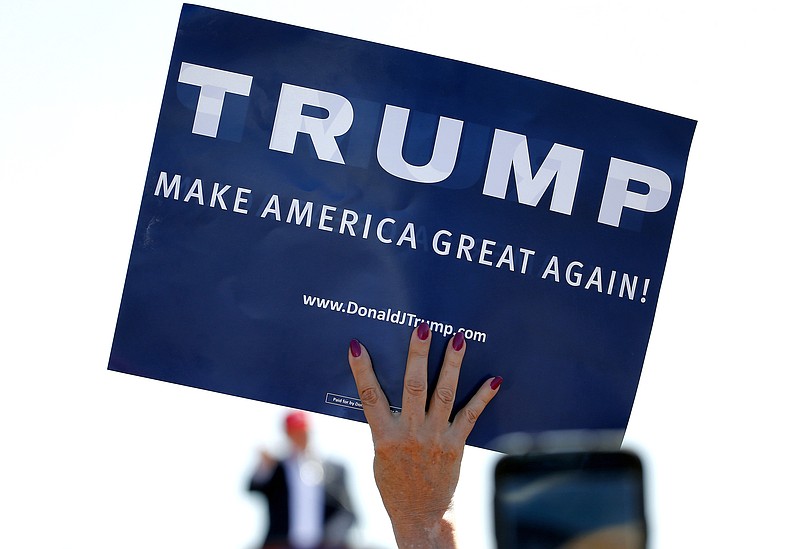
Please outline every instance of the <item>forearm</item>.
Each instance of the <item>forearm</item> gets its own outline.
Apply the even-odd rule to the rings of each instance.
[[[403,520],[393,520],[392,523],[396,541],[399,549],[456,549],[455,532],[452,523],[446,517],[426,525],[419,522]]]

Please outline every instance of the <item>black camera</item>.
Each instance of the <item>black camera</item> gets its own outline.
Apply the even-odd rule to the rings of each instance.
[[[632,452],[608,450],[537,452],[502,457],[496,466],[494,503],[495,533],[499,549],[645,549],[647,537],[643,485],[643,472],[641,460]]]

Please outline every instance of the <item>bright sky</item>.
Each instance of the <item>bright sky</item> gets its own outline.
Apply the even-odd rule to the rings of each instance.
[[[653,549],[788,546],[795,537],[796,492],[800,489],[791,427],[798,417],[797,284],[793,281],[798,234],[798,98],[796,21],[785,2],[766,0],[761,3],[673,1],[659,4],[629,1],[493,2],[469,9],[463,2],[407,1],[394,7],[372,1],[217,1],[209,6],[448,57],[541,79],[699,120],[648,353],[625,444],[643,455],[647,469]],[[0,156],[2,266],[0,354],[0,412],[4,453],[0,465],[1,547],[250,548],[261,534],[261,504],[243,491],[260,445],[278,449],[282,408],[105,371],[154,132],[181,3],[175,1],[99,2],[6,2],[0,22]],[[317,448],[349,464],[362,518],[361,542],[374,548],[393,547],[390,529],[371,479],[371,443],[366,425],[315,415]],[[493,453],[468,448],[454,510],[464,547],[491,547],[490,506]]]

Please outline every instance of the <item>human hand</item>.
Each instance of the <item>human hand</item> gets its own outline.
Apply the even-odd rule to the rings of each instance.
[[[477,392],[450,422],[460,369],[466,348],[463,333],[456,334],[448,344],[443,365],[434,391],[428,404],[427,366],[431,337],[429,326],[424,322],[415,329],[410,341],[404,381],[401,413],[392,414],[388,401],[376,378],[368,352],[356,339],[350,342],[349,362],[372,434],[375,449],[374,472],[376,483],[393,526],[399,549],[455,547],[453,527],[443,516],[450,506],[458,480],[465,442],[479,416],[497,392],[503,378],[494,377],[485,381]]]

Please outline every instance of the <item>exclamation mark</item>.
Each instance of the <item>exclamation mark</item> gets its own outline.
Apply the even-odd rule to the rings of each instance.
[[[650,279],[646,278],[644,282],[643,290],[642,295],[640,300],[641,304],[646,302],[646,297],[650,281]]]

